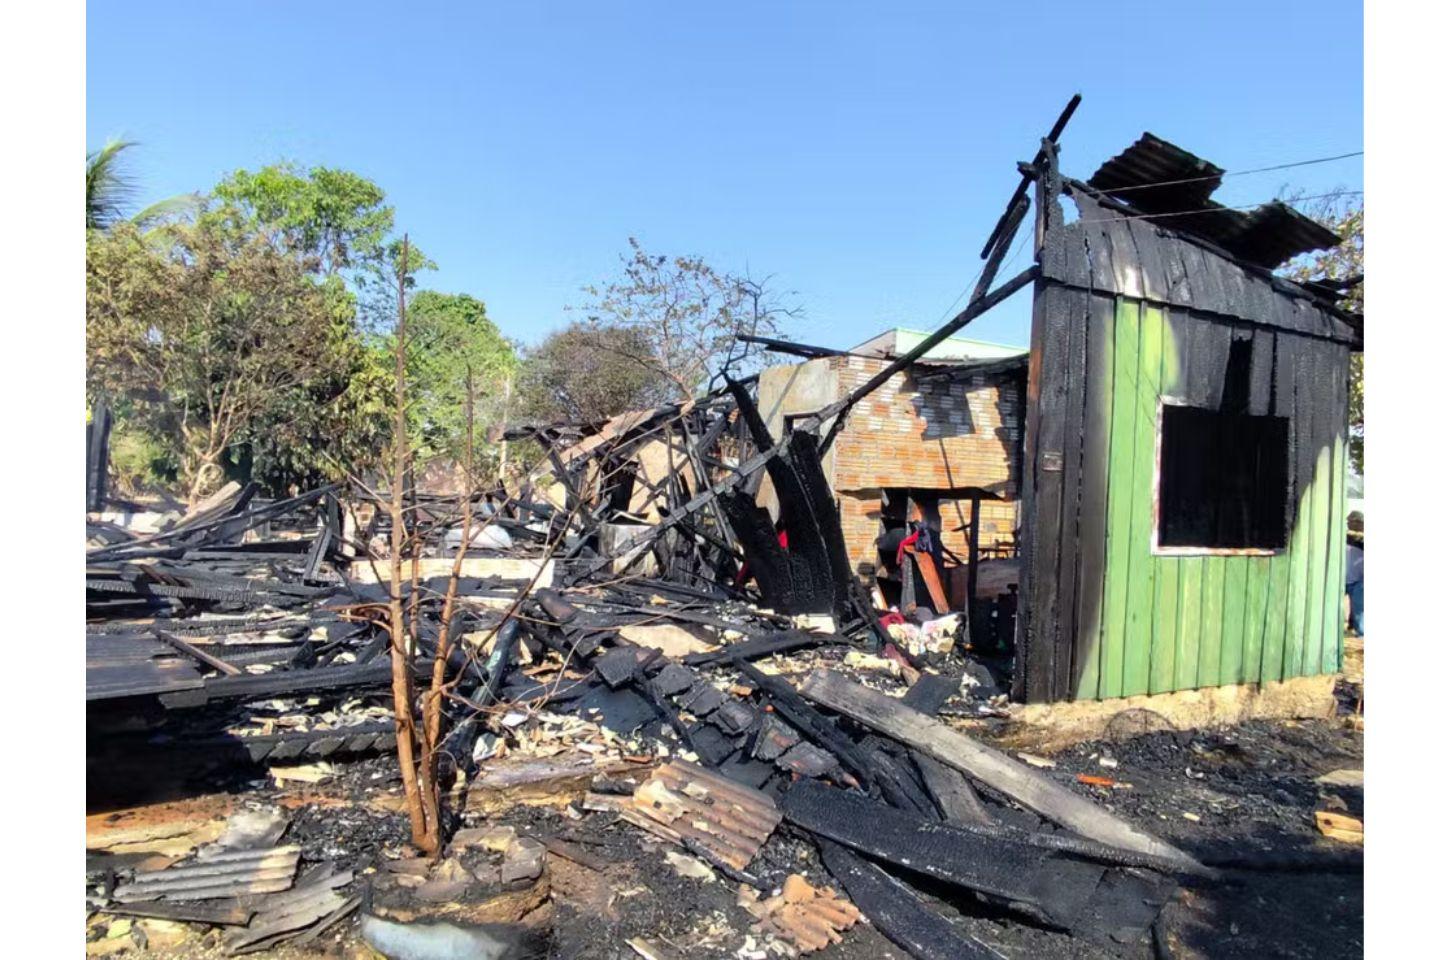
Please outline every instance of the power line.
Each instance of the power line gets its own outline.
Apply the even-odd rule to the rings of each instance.
[[[1101,192],[1115,194],[1131,191],[1269,172],[1337,161],[1364,155],[1364,150],[1235,171],[1229,171],[1215,175],[1167,180],[1110,189]],[[1235,207],[1222,206],[1168,214],[1149,214],[1082,221],[1086,223],[1186,215],[1213,212],[1225,209],[1250,209],[1262,204],[1249,204]],[[975,285],[981,274],[981,269],[952,301],[935,325],[939,326],[951,316],[959,303]],[[1363,193],[1363,191],[1343,191],[1294,199],[1307,200]],[[1009,258],[1009,264],[1014,263],[1024,241],[1020,240]]]
[[[1117,217],[1082,219],[1081,223],[1105,223],[1135,220],[1185,216],[1198,214],[1217,213],[1227,210],[1240,210],[1253,209],[1273,201],[1260,201],[1262,202],[1239,205],[1222,205],[1191,210],[1128,215]],[[1332,198],[1344,196],[1363,195],[1363,190],[1345,190],[1293,198],[1298,201]]]
[[[1103,192],[1115,194],[1138,190],[1174,185],[1223,179],[1224,178],[1276,171],[1346,159],[1364,155],[1364,150],[1337,155],[1291,162],[1237,171],[1231,171],[1213,175],[1168,180],[1103,189]]]

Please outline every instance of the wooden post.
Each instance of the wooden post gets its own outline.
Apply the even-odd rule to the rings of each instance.
[[[980,519],[981,497],[973,496],[971,500],[970,527],[968,546],[968,560],[966,608],[969,638],[976,627],[976,616],[977,604],[976,595],[978,579]]]

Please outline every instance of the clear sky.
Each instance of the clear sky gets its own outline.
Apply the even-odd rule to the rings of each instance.
[[[789,334],[802,341],[846,348],[890,326],[935,327],[979,268],[978,251],[1039,139],[1074,91],[1085,98],[1063,139],[1063,168],[1083,178],[1148,129],[1232,171],[1362,149],[1363,81],[1361,3],[1342,0],[1098,3],[603,2],[571,3],[180,2],[91,0],[87,26],[87,147],[119,134],[141,142],[130,161],[148,200],[209,187],[230,170],[283,160],[348,168],[377,180],[397,209],[398,223],[440,266],[423,285],[480,297],[506,334],[531,343],[565,321],[582,285],[610,278],[631,234],[656,253],[699,254],[719,268],[773,276],[806,310]],[[1362,163],[1357,159],[1227,180],[1215,199],[1235,205],[1271,198],[1284,186],[1312,193],[1362,188]],[[967,328],[971,337],[1026,344],[1028,305],[1022,295]]]

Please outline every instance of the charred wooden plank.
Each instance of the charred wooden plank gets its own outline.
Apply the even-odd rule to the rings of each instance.
[[[1202,871],[1202,866],[1188,854],[1108,813],[1095,804],[999,752],[905,706],[891,698],[819,667],[802,686],[799,694],[900,741],[978,779],[1021,804],[1089,839],[1158,857],[1189,871]]]
[[[1083,431],[1078,512],[1078,573],[1076,622],[1072,637],[1073,675],[1069,696],[1089,698],[1098,696],[1103,632],[1104,592],[1106,582],[1109,454],[1111,437],[1114,357],[1114,301],[1106,296],[1093,296],[1088,301],[1086,366],[1083,405]]]
[[[716,651],[688,654],[683,659],[684,664],[700,667],[741,659],[747,660],[824,644],[842,642],[839,636],[799,630],[792,630],[755,636],[739,642],[728,644]]]
[[[202,664],[212,668],[227,676],[237,676],[242,674],[242,670],[231,664],[202,650],[181,638],[162,630],[156,630],[155,634],[161,641]]]
[[[965,832],[815,781],[803,780],[791,787],[781,800],[784,816],[798,827],[916,872],[981,893],[1049,925],[1066,930],[1075,928],[1104,874],[1104,867],[1058,856],[1048,851]]]
[[[927,907],[907,886],[845,847],[822,839],[819,843],[824,864],[833,877],[844,887],[850,899],[887,938],[919,960],[1001,960],[1003,955],[975,938],[958,930],[941,914]]]
[[[962,773],[919,751],[913,751],[913,757],[925,785],[943,818],[949,822],[989,824],[993,821],[970,782]]]

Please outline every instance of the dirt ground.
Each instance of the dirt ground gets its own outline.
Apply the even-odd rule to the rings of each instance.
[[[1132,722],[1110,725],[1110,737],[1042,756],[1043,772],[1222,870],[1222,878],[1185,885],[1164,911],[1151,935],[1130,943],[1076,938],[983,913],[982,905],[940,885],[912,881],[933,894],[934,907],[1009,960],[1076,960],[1080,958],[1349,958],[1363,955],[1363,877],[1359,848],[1320,836],[1314,811],[1334,810],[1363,818],[1363,787],[1322,785],[1316,779],[1334,770],[1363,770],[1363,646],[1350,642],[1338,689],[1339,717],[1324,720],[1258,721],[1225,728],[1179,732]],[[721,876],[706,880],[681,876],[665,856],[675,848],[606,813],[582,810],[577,799],[571,805],[517,806],[487,815],[466,814],[463,826],[510,824],[522,835],[564,841],[587,853],[588,866],[552,852],[548,855],[550,956],[559,960],[622,960],[639,956],[626,941],[639,936],[683,959],[776,957],[737,900],[737,885]],[[325,784],[276,786],[260,768],[224,781],[168,780],[155,768],[145,773],[152,804],[122,817],[101,790],[116,774],[93,756],[88,834],[156,820],[220,817],[244,805],[281,804],[293,813],[286,841],[302,845],[304,862],[330,862],[359,876],[348,892],[361,892],[385,861],[407,855],[407,824],[397,800],[401,787],[393,757],[378,757],[340,765]],[[782,825],[765,845],[751,870],[776,886],[792,873],[803,873],[813,884],[833,886],[811,843]],[[219,932],[199,926],[135,921],[147,933],[152,956],[223,957]],[[305,947],[285,946],[257,956],[304,958],[375,958],[361,942],[356,915]],[[843,941],[811,955],[822,960],[910,960],[866,922],[845,931]],[[88,917],[88,955],[139,954],[138,938],[101,913]],[[1078,775],[1114,781],[1098,785],[1080,783]]]
[[[1314,809],[1335,808],[1362,815],[1362,789],[1324,787],[1314,781],[1334,769],[1362,769],[1363,735],[1350,717],[1329,721],[1264,721],[1211,731],[1155,732],[1081,744],[1055,755],[1049,774],[1209,862],[1254,861],[1252,869],[1228,869],[1222,881],[1188,886],[1166,910],[1155,934],[1167,956],[1216,958],[1348,958],[1362,955],[1363,877],[1345,845],[1320,837],[1313,823]],[[554,911],[552,958],[610,960],[637,956],[625,941],[640,936],[692,958],[744,957],[764,939],[750,930],[752,919],[736,905],[736,885],[722,878],[709,881],[680,877],[664,857],[670,847],[607,814],[518,806],[476,823],[512,823],[521,833],[577,843],[604,869],[594,870],[553,854],[548,858]],[[302,844],[304,857],[355,869],[365,879],[384,857],[400,855],[406,840],[406,819],[387,808],[397,785],[389,757],[349,764],[333,784],[310,802],[291,791],[253,785],[245,800],[298,805],[287,839]],[[1011,922],[958,914],[956,920],[1008,958],[1152,957],[1155,944],[1093,943]],[[775,883],[797,871],[819,884],[828,880],[811,845],[781,829],[763,851],[756,870]],[[843,942],[814,954],[824,960],[907,957],[865,923],[847,932]],[[365,957],[353,920],[306,948],[281,948],[268,955],[280,957]],[[220,956],[214,932],[153,953],[192,957]],[[1077,774],[1111,778],[1119,787],[1087,786],[1076,782]]]

